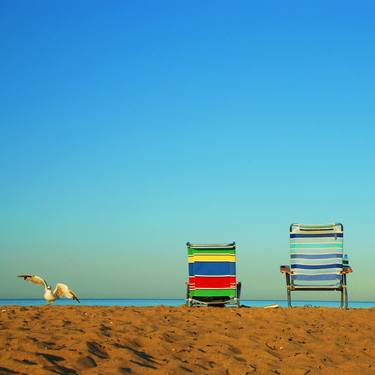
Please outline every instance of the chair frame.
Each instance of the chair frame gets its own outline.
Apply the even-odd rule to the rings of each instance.
[[[348,302],[347,279],[347,274],[353,272],[351,267],[344,267],[341,273],[341,281],[339,287],[302,287],[293,285],[291,280],[291,276],[293,273],[288,265],[281,265],[280,268],[280,272],[285,274],[286,278],[288,307],[292,307],[291,298],[291,292],[294,291],[339,291],[341,294],[340,303],[340,307],[343,308],[348,309]]]
[[[186,284],[186,306],[190,307],[197,306],[211,306],[222,307],[226,306],[231,307],[240,307],[241,286],[241,282],[236,282],[236,292],[234,297],[225,296],[209,297],[194,297],[190,296],[191,287],[188,281]],[[189,247],[195,248],[199,247],[204,248],[208,248],[212,247],[217,248],[223,248],[230,247],[235,248],[236,246],[235,242],[230,243],[226,244],[191,244],[189,241],[186,245]]]
[[[242,282],[237,282],[236,289],[236,296],[232,298],[228,297],[190,297],[189,283],[186,283],[187,288],[186,289],[186,307],[203,306],[209,306],[222,307],[226,306],[231,307],[240,307],[241,283]]]
[[[340,271],[341,276],[340,283],[338,287],[317,287],[299,286],[293,285],[292,278],[293,272],[289,265],[280,265],[280,272],[285,274],[286,279],[288,307],[292,307],[291,294],[292,291],[339,291],[341,295],[340,298],[340,308],[348,309],[348,301],[347,274],[354,272],[350,266],[343,266],[341,273]],[[341,223],[337,223],[334,225],[340,225],[343,232],[343,226]],[[298,224],[291,224],[290,229],[291,233],[293,226]]]

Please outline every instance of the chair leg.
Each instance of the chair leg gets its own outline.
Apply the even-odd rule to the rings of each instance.
[[[288,307],[292,307],[291,302],[291,289],[290,291],[289,287],[287,287],[287,293]]]
[[[291,302],[291,288],[290,290],[291,284],[291,278],[289,273],[287,273],[285,274],[286,278],[287,291],[287,295],[288,307],[292,307]]]
[[[186,292],[186,305],[187,307],[191,307],[192,305],[192,298],[190,296],[189,290],[189,286],[187,283]]]
[[[341,308],[345,307],[344,306],[344,289],[346,288],[342,288],[341,291],[340,307]]]
[[[234,300],[236,306],[239,307],[240,307],[240,302],[241,290],[241,286],[242,286],[241,282],[238,282],[236,286],[236,298]]]
[[[240,282],[238,282],[236,287],[237,299],[240,299],[241,297],[241,291],[242,283]]]
[[[345,309],[348,309],[348,293],[347,288],[346,286],[344,291],[345,295]]]
[[[346,280],[346,276],[344,273],[344,293],[345,305],[345,309],[348,309],[348,293]]]

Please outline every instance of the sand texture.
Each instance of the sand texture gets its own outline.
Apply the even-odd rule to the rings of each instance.
[[[244,308],[235,309],[227,308],[147,307],[113,307],[57,306],[27,307],[0,306],[0,374],[194,374],[375,374],[375,309],[342,310],[326,308],[307,308],[279,309]]]

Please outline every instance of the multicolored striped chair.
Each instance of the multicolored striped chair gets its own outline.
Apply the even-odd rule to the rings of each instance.
[[[341,307],[348,308],[348,297],[347,290],[346,275],[352,271],[351,267],[343,262],[343,225],[339,223],[335,224],[319,225],[292,224],[290,227],[290,267],[284,265],[280,267],[280,272],[285,273],[286,277],[288,305],[291,308],[291,291],[337,291],[341,292]]]
[[[240,299],[241,283],[237,283],[236,278],[236,247],[235,243],[223,244],[192,244],[187,242],[188,253],[189,279],[187,286],[186,304],[189,306],[200,305],[215,305],[220,306],[229,305],[240,306]]]

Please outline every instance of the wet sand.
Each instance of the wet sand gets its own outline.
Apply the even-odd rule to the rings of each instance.
[[[311,374],[375,374],[375,309],[360,309],[344,311],[330,308],[307,308],[279,309],[244,308],[237,309],[225,308],[149,307],[114,307],[58,306],[26,307],[0,306],[0,374],[201,374]]]

